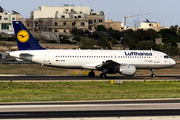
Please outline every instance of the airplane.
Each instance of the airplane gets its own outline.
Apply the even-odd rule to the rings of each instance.
[[[19,50],[10,52],[10,56],[21,59],[32,61],[36,63],[41,63],[39,64],[55,67],[71,69],[86,69],[90,70],[89,74],[87,75],[90,77],[94,77],[95,75],[94,70],[103,71],[100,75],[101,78],[106,78],[108,74],[112,74],[119,73],[126,76],[131,76],[135,75],[136,71],[136,69],[150,69],[152,72],[151,76],[153,77],[157,76],[154,73],[154,69],[157,69],[168,68],[173,66],[177,63],[166,54],[162,52],[158,51],[150,50],[80,50],[82,49],[76,50],[54,49],[46,49],[40,46],[33,36],[32,35],[23,24],[21,21],[13,21],[13,25],[17,42]]]

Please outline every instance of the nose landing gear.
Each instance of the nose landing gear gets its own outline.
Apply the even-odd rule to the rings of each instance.
[[[152,75],[151,73],[151,77],[156,77],[156,75],[154,73],[155,70],[153,69],[151,69]]]

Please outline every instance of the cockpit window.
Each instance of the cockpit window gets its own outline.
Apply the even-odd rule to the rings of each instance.
[[[165,60],[166,59],[170,57],[168,55],[164,55]]]

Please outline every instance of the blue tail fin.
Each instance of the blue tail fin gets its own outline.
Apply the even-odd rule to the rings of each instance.
[[[39,44],[34,38],[31,34],[26,28],[21,21],[13,21],[13,25],[14,29],[17,42],[18,46],[18,49],[21,50],[35,50],[46,49],[42,47],[39,45]]]

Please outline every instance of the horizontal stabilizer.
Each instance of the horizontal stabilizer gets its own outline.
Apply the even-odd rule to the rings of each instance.
[[[20,56],[20,58],[26,57],[30,57],[34,56],[34,55],[27,53],[22,53],[18,56]]]

